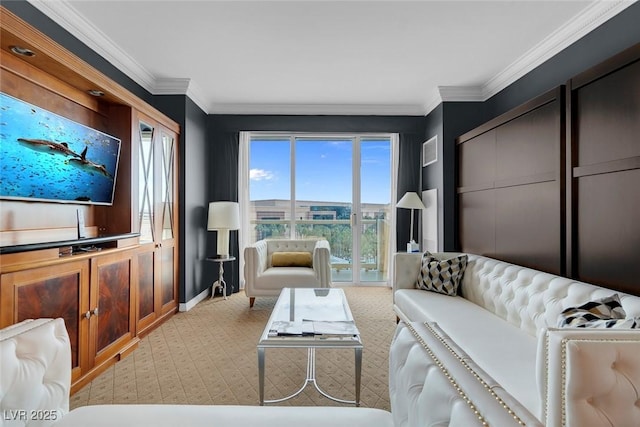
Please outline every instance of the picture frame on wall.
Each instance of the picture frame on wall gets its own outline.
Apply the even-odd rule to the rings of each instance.
[[[437,135],[422,143],[422,166],[425,167],[437,162],[438,158],[437,147]]]

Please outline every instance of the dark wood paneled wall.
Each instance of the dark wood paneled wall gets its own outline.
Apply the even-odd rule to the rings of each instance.
[[[458,187],[460,246],[461,251],[479,254],[635,294],[640,295],[640,115],[640,43],[605,62],[569,80],[566,85],[532,100],[458,138]]]
[[[569,131],[569,154],[567,162],[567,177],[572,203],[568,212],[568,257],[567,268],[570,275],[584,281],[596,283],[630,293],[640,294],[640,44],[577,76],[568,82],[567,91],[571,107],[569,111],[572,125]]]
[[[562,131],[564,123],[564,92],[559,88],[543,95],[497,118],[458,138],[459,174],[458,187],[460,246],[466,252],[476,253],[562,275],[564,267],[562,230],[564,222],[563,213],[564,140]]]

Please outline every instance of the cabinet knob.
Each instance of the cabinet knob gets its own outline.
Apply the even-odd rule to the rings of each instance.
[[[88,319],[93,315],[97,316],[99,312],[98,309],[98,307],[97,307],[90,311],[87,311],[84,315],[85,318]]]

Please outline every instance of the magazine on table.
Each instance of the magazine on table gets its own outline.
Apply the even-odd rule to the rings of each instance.
[[[354,322],[352,321],[313,321],[314,331],[315,335],[332,336],[346,336],[359,335],[359,332]]]
[[[347,336],[358,335],[359,332],[353,321],[273,321],[269,332],[269,336],[304,336],[311,335],[334,336]]]

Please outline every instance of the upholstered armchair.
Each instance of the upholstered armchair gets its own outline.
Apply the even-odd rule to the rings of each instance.
[[[278,239],[270,239],[268,240],[261,240],[245,248],[244,253],[244,263],[245,293],[250,299],[250,306],[254,306],[255,298],[259,296],[278,296],[283,288],[288,287],[322,288],[331,286],[330,246],[327,240],[303,239],[298,240]]]

